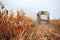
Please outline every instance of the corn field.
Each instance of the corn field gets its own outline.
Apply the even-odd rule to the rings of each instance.
[[[14,13],[11,12],[11,14],[9,16],[8,13],[9,15],[8,10],[7,10],[3,12],[0,12],[0,40],[60,40],[60,33],[59,32],[60,28],[58,31],[58,27],[60,27],[60,20],[57,24],[57,21],[53,22],[54,21],[49,22],[52,24],[50,25],[37,25],[35,21],[29,17],[24,15],[26,14],[23,12],[21,12],[17,11],[17,15],[14,16]]]

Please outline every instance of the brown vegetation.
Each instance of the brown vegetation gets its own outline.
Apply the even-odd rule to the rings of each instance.
[[[30,25],[34,24],[34,21],[33,20],[31,20],[31,18],[25,16],[25,13],[22,11],[21,12],[17,12],[17,14],[15,18],[13,13],[11,12],[11,14],[8,16],[8,11],[6,10],[4,12],[0,12],[0,40],[2,39],[2,40],[5,39],[8,40],[7,38],[11,39],[12,37],[15,37],[20,34],[21,31],[22,32],[24,30],[27,29],[26,31],[30,28]],[[6,37],[8,37],[6,38]],[[3,15],[2,15],[3,14]]]
[[[54,29],[56,28],[51,25],[47,26],[47,25],[42,26],[44,25],[38,25],[30,18],[24,15],[26,14],[22,11],[17,11],[17,15],[15,16],[14,17],[14,13],[10,12],[12,13],[8,16],[8,14],[9,14],[7,10],[4,12],[0,12],[0,40],[60,40],[60,34]],[[55,24],[53,22],[50,23]],[[56,25],[58,25],[57,23]]]

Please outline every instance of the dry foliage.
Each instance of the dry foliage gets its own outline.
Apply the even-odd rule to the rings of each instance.
[[[8,11],[6,9],[4,12],[0,12],[0,40],[2,39],[3,40],[5,39],[6,40],[10,39],[14,37],[18,37],[16,36],[21,35],[22,36],[24,32],[25,34],[25,31],[31,32],[29,31],[27,30],[31,30],[31,25],[35,24],[33,20],[31,20],[31,18],[25,16],[25,13],[23,11],[19,12],[17,12],[17,14],[14,18],[14,15],[11,11],[11,13],[8,17]],[[3,15],[2,16],[2,14],[3,14]]]
[[[60,28],[60,20],[52,20],[50,21],[51,23],[52,24],[56,26],[59,26]]]
[[[8,12],[6,11],[3,13],[0,12],[0,40],[60,40],[60,34],[55,31],[55,27],[54,29],[50,24],[49,26],[45,25],[46,26],[36,25],[35,23],[32,19],[24,15],[26,14],[22,11],[21,12],[17,11],[17,15],[15,17],[13,13],[11,13],[8,17]],[[3,15],[2,16],[2,14],[3,14]],[[51,26],[51,27],[50,28],[50,26]]]

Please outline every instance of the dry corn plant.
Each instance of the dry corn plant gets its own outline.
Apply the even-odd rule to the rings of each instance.
[[[0,40],[60,40],[60,35],[55,29],[52,25],[47,25],[49,26],[45,25],[46,26],[41,25],[37,25],[34,20],[29,17],[25,16],[25,13],[21,10],[22,11],[17,11],[17,15],[15,16],[14,17],[14,13],[10,12],[12,13],[8,16],[9,12],[8,14],[8,11],[7,11],[1,13],[0,11]],[[2,14],[3,13],[3,16]]]

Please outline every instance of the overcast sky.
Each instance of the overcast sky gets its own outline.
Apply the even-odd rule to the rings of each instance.
[[[44,10],[48,11],[50,14],[50,19],[56,19],[60,18],[60,0],[0,0],[1,2],[5,4],[6,9],[11,10],[13,9],[14,11],[24,9],[25,12],[27,16],[31,16],[30,17],[35,19],[36,21],[37,16],[38,15],[36,15],[39,11]]]

